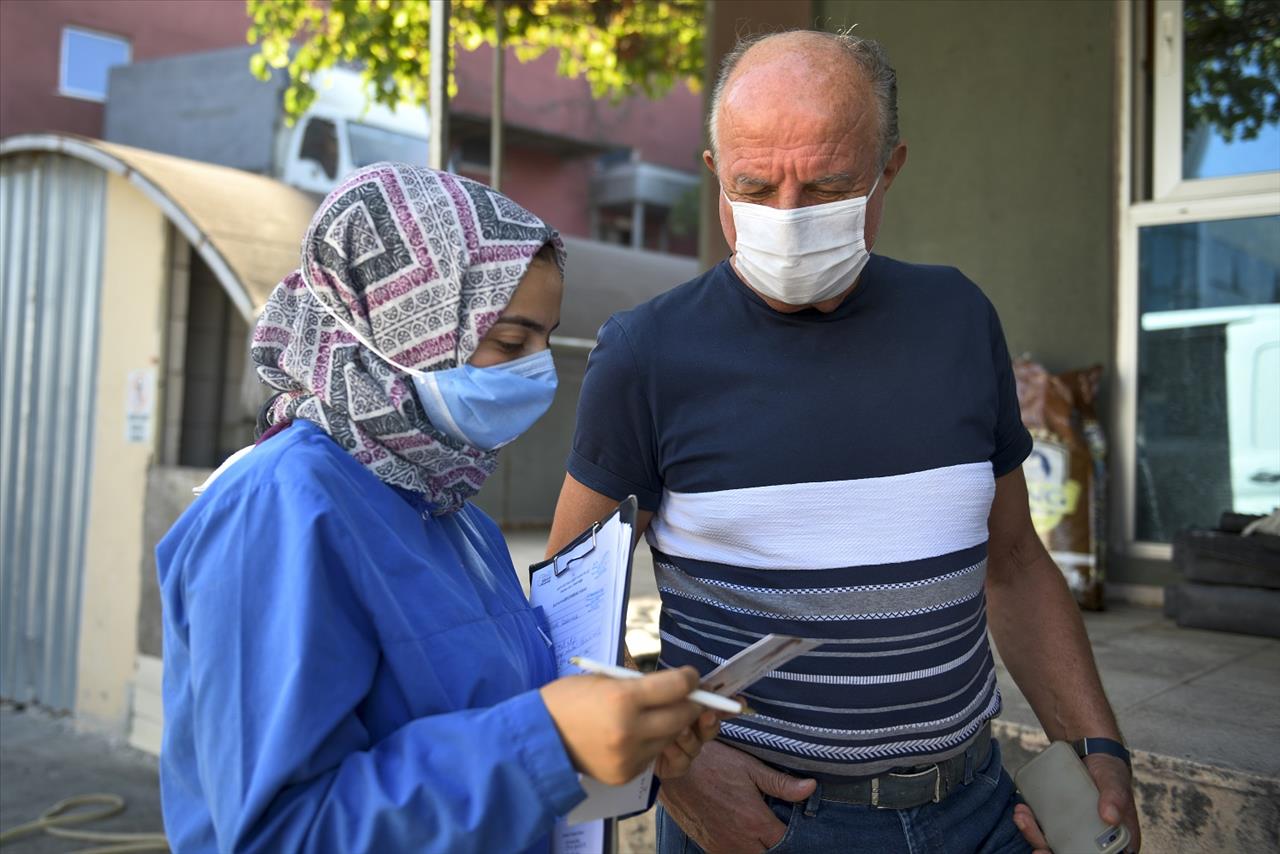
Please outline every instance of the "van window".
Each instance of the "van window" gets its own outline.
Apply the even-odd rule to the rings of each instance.
[[[357,121],[347,121],[348,137],[353,165],[358,168],[384,161],[426,166],[428,158],[428,143],[426,138],[398,132]]]
[[[338,146],[336,129],[332,120],[313,118],[307,122],[299,154],[300,161],[313,161],[319,164],[327,178],[334,179],[337,173],[338,155]]]

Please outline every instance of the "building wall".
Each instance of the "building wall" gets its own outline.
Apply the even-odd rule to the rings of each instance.
[[[160,367],[164,321],[167,224],[163,213],[125,179],[114,174],[107,177],[103,263],[92,480],[89,499],[89,524],[84,571],[76,714],[105,729],[123,733],[129,709],[128,689],[134,668],[139,600],[139,567],[142,562],[143,537],[148,468],[152,461],[159,425],[153,413],[150,443],[127,443],[125,429],[126,380],[130,371]]]
[[[593,99],[586,79],[567,79],[556,74],[557,60],[552,52],[528,63],[520,63],[509,49],[506,59],[504,117],[510,123],[552,134],[598,143],[635,148],[642,160],[686,171],[696,171],[701,150],[701,96],[680,83],[657,101],[638,94],[617,103]],[[474,52],[458,51],[455,75],[459,90],[451,103],[451,109],[473,115],[490,115],[493,49],[485,45]]]
[[[702,106],[704,117],[709,107],[709,98],[723,58],[734,46],[739,37],[782,30],[814,28],[816,19],[814,4],[809,0],[708,0],[708,31],[705,44],[705,75]],[[703,267],[708,268],[731,254],[719,224],[718,203],[719,193],[717,180],[703,167],[703,183],[700,205],[702,227],[699,234],[699,257]],[[705,118],[700,126],[699,153],[707,148]]]
[[[562,233],[582,237],[590,237],[590,215],[588,203],[594,164],[586,158],[566,159],[554,153],[512,146],[505,154],[504,177],[501,191],[525,207]],[[483,183],[490,181],[488,173],[463,170],[463,174]]]
[[[1115,219],[1115,4],[1106,2],[987,2],[939,3],[928,0],[823,0],[817,4],[820,19],[833,29],[857,23],[857,35],[879,40],[888,48],[899,77],[900,129],[910,151],[906,167],[888,195],[885,218],[875,251],[908,261],[955,265],[980,285],[998,308],[1012,354],[1030,353],[1055,371],[1096,363],[1112,364]]]
[[[55,130],[102,137],[103,104],[58,94],[61,32],[64,25],[73,25],[129,38],[134,61],[244,44],[249,21],[243,3],[232,0],[183,0],[174,3],[145,0],[5,0],[0,3],[0,111],[0,136],[39,131]]]

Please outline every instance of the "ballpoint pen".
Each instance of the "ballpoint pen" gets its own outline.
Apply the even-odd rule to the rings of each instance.
[[[712,709],[732,714],[753,714],[752,710],[743,704],[729,698],[708,691],[697,689],[688,695],[689,700]],[[641,672],[618,666],[605,664],[576,656],[570,658],[570,662],[586,672],[619,679],[636,679],[645,676]]]

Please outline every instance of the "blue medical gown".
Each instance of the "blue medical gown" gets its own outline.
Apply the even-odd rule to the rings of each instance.
[[[471,506],[449,516],[423,519],[421,502],[380,482],[315,425],[299,420],[227,470],[175,525],[156,550],[164,612],[164,736],[160,771],[164,822],[174,851],[509,852],[547,850],[551,824],[585,797],[538,689],[556,675],[541,613],[532,611],[523,594],[501,536],[491,520]]]

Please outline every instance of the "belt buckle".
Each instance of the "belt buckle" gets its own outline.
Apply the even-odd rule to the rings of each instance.
[[[939,765],[935,764],[920,771],[908,773],[898,773],[890,771],[886,775],[900,779],[917,779],[929,774],[934,774],[934,789],[932,802],[936,804],[941,801],[941,770]],[[871,806],[879,807],[879,778],[873,778],[871,782]]]

